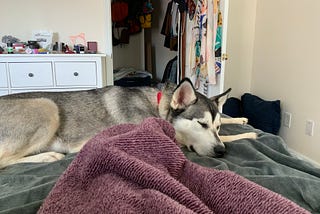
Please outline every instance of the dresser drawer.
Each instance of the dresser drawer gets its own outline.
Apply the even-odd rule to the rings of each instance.
[[[0,89],[0,96],[7,95],[9,94],[9,91],[8,90],[4,90]]]
[[[7,77],[5,63],[0,63],[0,88],[2,87],[6,87],[8,86],[7,81]]]
[[[78,91],[91,89],[93,88],[81,88],[75,87],[77,88],[47,88],[43,89],[45,88],[40,89],[34,88],[36,89],[31,88],[27,89],[15,89],[11,90],[11,94],[23,93],[30,92],[59,92],[74,91]],[[1,91],[0,89],[0,93],[1,95]],[[6,94],[8,94],[7,92]]]
[[[36,63],[9,63],[9,69],[11,85],[13,87],[44,87],[53,86],[52,66],[51,62],[38,62]]]
[[[57,86],[96,86],[97,82],[97,72],[96,63],[94,62],[55,62],[55,68],[56,82]]]

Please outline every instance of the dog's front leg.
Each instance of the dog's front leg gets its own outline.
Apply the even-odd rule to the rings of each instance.
[[[230,142],[242,139],[255,139],[257,138],[257,134],[254,132],[247,132],[249,133],[238,134],[236,135],[220,136],[220,140],[224,143]],[[221,124],[238,124],[243,125],[248,123],[248,119],[243,117],[238,117],[240,118],[221,118]]]
[[[220,135],[220,140],[224,143],[226,143],[242,139],[255,139],[257,138],[257,134],[253,132],[249,132],[247,133],[239,134],[235,135],[221,136]]]
[[[54,152],[43,152],[45,153],[41,153],[34,155],[29,156],[16,160],[15,163],[38,163],[51,162],[55,161],[60,160],[65,157],[65,155],[60,153]]]
[[[248,119],[243,117],[238,117],[236,118],[221,118],[221,124],[246,124],[248,123]]]

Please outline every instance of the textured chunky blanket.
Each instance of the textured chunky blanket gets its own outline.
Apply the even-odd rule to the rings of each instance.
[[[115,126],[104,131],[96,136],[83,148],[60,178],[40,208],[39,213],[260,213],[309,213],[278,194],[256,184],[232,172],[206,168],[188,161],[174,141],[174,130],[170,124],[163,120],[154,118],[150,118],[138,125],[131,124]]]

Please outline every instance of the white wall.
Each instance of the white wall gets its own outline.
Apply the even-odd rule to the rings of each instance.
[[[280,134],[285,140],[289,147],[320,163],[320,102],[318,98],[320,89],[319,79],[320,63],[319,57],[320,43],[320,30],[318,20],[320,20],[320,0],[307,0],[303,2],[296,0],[241,0],[230,0],[228,31],[227,53],[229,54],[229,59],[226,63],[225,87],[233,87],[232,96],[240,97],[245,92],[250,92],[268,100],[281,99],[282,111],[292,112],[292,123],[290,128],[281,127]],[[314,137],[305,136],[305,123],[309,118],[315,122]]]
[[[282,110],[287,111],[292,113],[292,124],[291,128],[281,128],[280,135],[284,137],[289,146],[320,163],[320,102],[318,98],[320,89],[319,79],[320,63],[319,57],[320,43],[320,30],[319,26],[320,14],[320,1],[316,0],[307,0],[302,2],[297,0],[259,0],[257,6],[255,44],[253,65],[252,88],[252,92],[261,96],[267,99],[280,99],[282,103]],[[305,124],[308,119],[314,120],[315,124],[314,137],[305,136]]]
[[[59,41],[71,44],[69,36],[76,35],[83,32],[85,35],[87,41],[97,41],[99,52],[106,53],[107,43],[107,28],[108,24],[106,18],[106,1],[110,3],[110,0],[95,0],[94,3],[90,3],[86,0],[57,0],[53,1],[45,0],[30,0],[26,1],[16,0],[1,0],[0,27],[0,37],[7,35],[11,35],[17,37],[23,41],[31,40],[32,30],[47,30],[58,33]]]
[[[113,65],[114,69],[120,68],[123,67],[129,67],[134,68],[139,70],[143,70],[145,69],[144,48],[144,33],[142,32],[134,35],[131,35],[129,39],[129,44],[125,44],[119,45],[113,47]]]
[[[227,43],[227,48],[228,60],[226,61],[225,82],[224,89],[232,88],[231,96],[240,97],[242,94],[251,90],[252,63],[254,46],[255,21],[256,13],[256,6],[257,0],[229,0],[228,28]]]

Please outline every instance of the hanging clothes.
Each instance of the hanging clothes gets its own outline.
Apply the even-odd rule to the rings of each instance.
[[[194,20],[193,25],[193,39],[194,53],[194,62],[193,71],[196,76],[195,85],[198,89],[200,82],[200,78],[207,78],[209,84],[216,84],[215,65],[214,47],[216,32],[216,25],[215,18],[216,14],[214,12],[214,0],[202,1],[198,0],[197,2]]]
[[[161,34],[165,36],[164,46],[170,49],[170,50],[177,51],[178,49],[178,36],[176,32],[177,32],[177,27],[178,19],[177,21],[178,15],[177,17],[178,9],[177,4],[172,1],[170,1],[167,6],[166,14],[164,19],[161,31]]]
[[[122,44],[129,44],[129,40],[130,36],[141,32],[143,28],[150,28],[152,21],[152,15],[153,9],[152,5],[151,0],[137,0],[133,1],[129,0],[112,0],[111,6],[112,28],[112,33],[113,39],[112,37],[113,47]]]
[[[221,57],[222,39],[222,14],[219,8],[218,12],[217,25],[215,46],[215,70],[216,74],[219,74],[221,71],[221,62],[222,58]]]
[[[173,0],[168,3],[166,12],[165,16],[161,30],[161,34],[165,36],[165,39],[164,46],[174,51],[178,51],[178,40],[180,35],[178,35],[179,29],[179,24],[181,20],[180,19],[178,13],[182,14],[187,8],[187,6],[184,0]]]
[[[196,88],[202,90],[201,92],[205,93],[208,84],[217,84],[216,76],[221,70],[221,46],[222,24],[222,17],[219,8],[219,0],[187,0],[188,8],[188,18],[186,31],[187,51],[186,76],[191,77]]]

